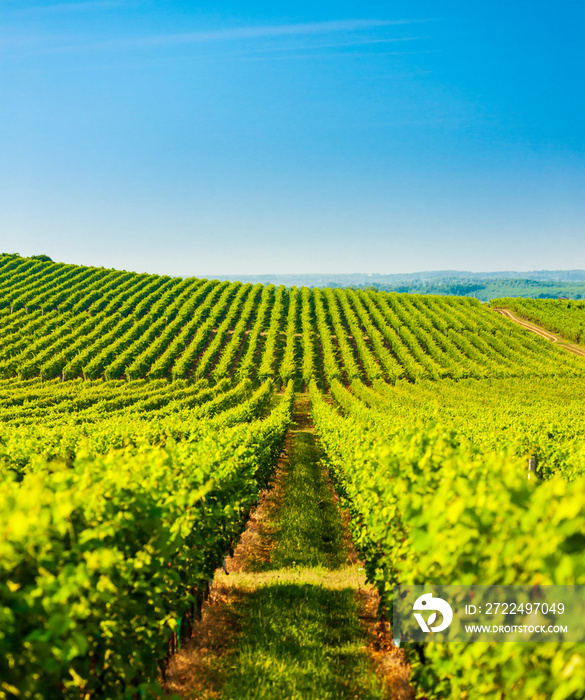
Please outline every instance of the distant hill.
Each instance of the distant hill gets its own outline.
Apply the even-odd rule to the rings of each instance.
[[[374,274],[362,273],[342,274],[316,273],[306,274],[206,275],[206,279],[213,279],[268,284],[313,288],[342,287],[421,294],[469,296],[485,301],[501,297],[516,297],[540,299],[585,299],[585,269],[570,270],[544,270],[524,272],[512,271],[478,272],[448,270],[390,274]],[[39,262],[52,262],[48,255],[35,255],[27,258]],[[0,254],[2,258],[20,258],[19,254]]]
[[[546,270],[527,272],[510,271],[477,273],[465,271],[452,271],[446,270],[399,274],[324,274],[240,275],[216,276],[226,280],[291,286],[324,287],[348,287],[412,293],[466,296],[473,296],[483,301],[499,297],[552,298],[564,297],[574,299],[585,298],[585,270]]]

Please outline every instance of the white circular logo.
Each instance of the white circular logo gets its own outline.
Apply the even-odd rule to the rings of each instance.
[[[451,623],[453,618],[452,609],[448,602],[441,598],[433,596],[431,592],[420,596],[413,605],[414,615],[424,633],[445,631]],[[443,617],[443,621],[438,626],[432,626],[437,617],[437,611],[441,613]],[[420,612],[433,611],[426,621]]]

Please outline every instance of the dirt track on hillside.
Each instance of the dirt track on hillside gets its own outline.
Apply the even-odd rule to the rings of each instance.
[[[502,308],[495,308],[494,310],[517,324],[533,332],[551,342],[556,343],[568,351],[579,356],[585,357],[585,350],[575,345],[571,344],[560,335],[556,335],[545,329],[516,315],[508,309]]]

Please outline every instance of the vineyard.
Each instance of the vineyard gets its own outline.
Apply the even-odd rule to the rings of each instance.
[[[585,337],[585,302],[572,300],[543,300],[537,301],[529,299],[505,298],[491,300],[494,307],[501,306],[514,311],[528,320],[541,324],[550,330],[561,334],[568,339],[578,343]]]
[[[0,698],[114,698],[159,697],[169,658],[192,629],[214,573],[235,545],[281,454],[299,392],[310,395],[312,419],[329,476],[351,518],[348,526],[369,577],[381,596],[381,611],[391,612],[393,584],[585,584],[585,360],[524,329],[471,298],[411,295],[346,289],[291,288],[168,277],[76,266],[5,255],[0,265]],[[585,646],[576,644],[474,644],[404,645],[416,697],[438,700],[461,698],[578,700],[585,689]],[[581,304],[500,299],[499,303],[578,342],[582,335]],[[529,457],[536,459],[536,479],[526,479]]]

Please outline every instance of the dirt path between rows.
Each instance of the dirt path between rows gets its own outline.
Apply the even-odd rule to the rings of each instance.
[[[510,320],[553,343],[557,343],[561,347],[570,352],[579,356],[585,357],[585,350],[567,340],[560,335],[554,334],[542,327],[532,322],[526,320],[518,316],[508,309],[502,308],[494,308],[494,310]]]
[[[366,582],[362,564],[353,548],[347,527],[346,515],[340,510],[342,543],[330,556],[345,559],[345,563],[331,568],[300,563],[292,567],[286,563],[287,553],[277,552],[271,533],[275,525],[275,512],[280,513],[288,492],[298,441],[316,445],[307,395],[298,394],[291,429],[288,434],[284,451],[269,488],[261,493],[258,505],[252,513],[232,557],[227,558],[223,568],[216,571],[208,600],[204,605],[201,619],[195,624],[191,639],[172,659],[168,670],[166,690],[184,698],[217,699],[230,696],[230,690],[224,687],[226,673],[241,663],[238,650],[246,634],[251,596],[260,596],[271,587],[288,586],[292,591],[299,589],[312,596],[311,591],[334,600],[344,594],[354,597],[359,618],[353,624],[362,629],[361,636],[367,666],[372,666],[368,674],[380,678],[384,696],[396,700],[412,700],[414,693],[408,681],[410,671],[401,650],[393,647],[389,625],[378,621],[377,610],[379,599],[376,590]],[[330,532],[323,500],[316,503],[324,518],[314,535],[328,541]],[[357,671],[350,665],[340,679],[343,684],[353,685],[359,680],[352,677]],[[357,694],[341,692],[335,697],[373,697],[365,686]],[[317,686],[306,694],[298,689],[291,697],[317,697],[319,680],[315,678]],[[330,485],[324,488],[331,491],[331,509],[338,509],[336,495]],[[273,693],[266,696],[258,689],[258,696],[281,698],[275,686]],[[288,521],[294,529],[297,518],[294,514]],[[311,510],[312,504],[305,500],[304,510]],[[239,697],[257,697],[244,691]],[[310,635],[303,643],[311,645],[313,641]],[[338,609],[334,603],[331,612],[335,617]],[[274,639],[269,646],[278,645],[278,640]],[[280,680],[277,675],[274,680],[277,687]],[[270,623],[279,628],[277,619]],[[276,521],[277,528],[285,521]],[[245,643],[253,647],[254,640]],[[329,483],[325,472],[325,484]]]

